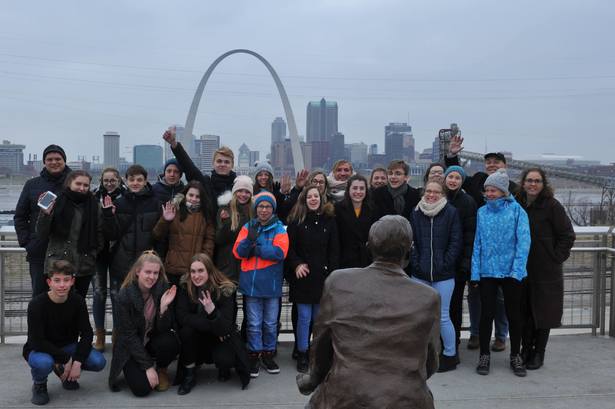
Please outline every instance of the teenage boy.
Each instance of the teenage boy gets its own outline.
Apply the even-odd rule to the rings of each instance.
[[[155,196],[150,185],[147,181],[147,171],[140,165],[133,165],[128,168],[125,176],[128,190],[124,195],[115,202],[114,206],[103,207],[103,214],[106,222],[110,227],[110,240],[114,242],[110,250],[111,263],[109,267],[110,283],[110,292],[113,310],[114,323],[116,321],[116,298],[123,280],[134,262],[145,250],[154,249],[160,253],[159,243],[154,243],[152,232],[161,215],[161,204]]]
[[[184,190],[184,185],[181,180],[183,173],[177,159],[171,158],[165,163],[163,173],[158,178],[158,182],[153,185],[152,188],[154,194],[161,203],[165,203],[172,200],[176,194],[180,193]]]
[[[203,174],[200,169],[196,166],[183,147],[177,140],[174,132],[167,130],[163,135],[163,139],[170,144],[173,153],[177,159],[180,167],[184,172],[188,181],[195,180],[201,182],[207,194],[212,198],[212,202],[217,206],[217,198],[227,191],[231,191],[236,174],[233,170],[234,164],[234,153],[230,148],[223,146],[216,150],[213,157],[213,169],[210,175]]]
[[[254,205],[256,212],[256,216],[241,228],[233,248],[233,253],[236,258],[241,260],[239,286],[239,290],[245,297],[244,311],[247,317],[247,337],[250,361],[250,377],[257,377],[259,373],[259,366],[261,362],[267,372],[274,374],[281,372],[273,357],[276,349],[278,318],[282,293],[283,267],[283,262],[288,252],[289,242],[288,236],[282,224],[275,215],[276,203],[274,195],[267,191],[262,191],[254,197]]]
[[[341,202],[344,199],[347,181],[354,173],[352,163],[344,159],[340,159],[335,162],[330,173],[327,178],[329,188],[327,193],[331,201],[335,203]]]
[[[404,160],[392,160],[389,164],[387,169],[388,185],[374,189],[373,194],[373,202],[375,206],[378,219],[385,215],[400,215],[409,220],[412,211],[420,200],[420,195],[419,190],[413,187],[408,184],[409,176],[409,166]]]
[[[485,172],[478,172],[465,178],[462,187],[468,194],[472,196],[479,208],[486,204],[484,184],[487,178],[499,169],[505,169],[507,165],[505,156],[499,152],[491,152],[484,155]],[[508,323],[505,310],[504,301],[504,296],[501,289],[499,289],[496,304],[495,327],[495,339],[490,349],[495,352],[504,351],[506,346],[506,339],[508,332]],[[468,344],[468,349],[477,349],[479,346],[478,327],[481,313],[479,292],[470,287],[468,297],[468,303],[470,312],[471,330],[471,335]],[[458,135],[452,138],[449,146],[449,150],[448,154],[445,158],[445,163],[447,167],[456,165],[460,165],[458,153],[463,150],[463,144],[464,138]],[[508,187],[508,191],[513,195],[518,189],[518,185],[510,180]]]
[[[73,390],[80,388],[78,381],[82,370],[99,372],[105,367],[106,361],[103,355],[92,348],[93,333],[90,323],[86,304],[84,299],[74,291],[70,291],[75,282],[75,273],[71,264],[64,260],[57,260],[51,263],[47,276],[49,291],[33,298],[28,305],[27,319],[28,325],[28,337],[23,349],[23,355],[31,369],[33,381],[31,402],[36,405],[44,405],[49,402],[47,387],[47,377],[53,371],[60,378],[64,389]]]

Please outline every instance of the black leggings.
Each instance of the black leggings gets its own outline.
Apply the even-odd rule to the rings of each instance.
[[[155,334],[145,348],[151,356],[155,358],[157,368],[166,368],[170,363],[174,361],[179,352],[179,344],[174,334],[171,331],[167,332]],[[135,396],[142,397],[148,395],[152,390],[146,374],[146,370],[142,369],[139,363],[131,357],[123,369],[124,377],[130,389]]]
[[[180,360],[181,364],[185,366],[189,364],[214,363],[218,369],[229,369],[235,366],[235,352],[229,339],[225,342],[220,341],[218,337],[209,332],[201,332],[188,325],[180,329],[180,337],[182,345],[182,350]]]
[[[75,292],[85,299],[87,295],[88,291],[89,288],[92,281],[92,275],[88,275],[86,276],[80,276],[76,277],[74,287]]]
[[[513,278],[480,278],[481,313],[479,334],[480,348],[480,354],[490,354],[489,345],[491,338],[492,328],[492,324],[495,317],[497,293],[498,287],[502,287],[507,318],[509,322],[510,346],[510,352],[512,356],[520,353],[520,345],[523,327],[522,309],[523,283]]]
[[[462,325],[463,309],[463,299],[466,282],[465,280],[459,280],[455,279],[455,285],[450,302],[449,315],[455,329],[456,337],[456,341],[458,345],[460,341],[460,334]]]

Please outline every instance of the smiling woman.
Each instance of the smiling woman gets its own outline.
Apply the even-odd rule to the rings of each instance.
[[[117,322],[114,322],[117,338],[113,345],[113,357],[109,377],[109,385],[112,390],[118,390],[117,381],[119,374],[123,371],[128,386],[136,396],[145,396],[155,388],[160,391],[168,390],[169,382],[166,368],[175,358],[179,352],[179,344],[173,332],[175,325],[171,304],[175,298],[176,292],[175,285],[169,288],[162,260],[152,251],[147,251],[140,256],[127,274],[117,298]]]

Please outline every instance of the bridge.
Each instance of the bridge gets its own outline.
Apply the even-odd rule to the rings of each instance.
[[[547,165],[535,162],[512,159],[513,160],[507,160],[507,167],[521,170],[533,167],[541,167],[549,176],[562,178],[582,182],[600,187],[615,188],[615,178],[593,175],[584,173],[560,166]],[[463,150],[459,154],[462,159],[473,161],[484,162],[484,154],[480,153],[470,152]]]

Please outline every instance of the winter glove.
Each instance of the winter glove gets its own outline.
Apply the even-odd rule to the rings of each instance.
[[[256,240],[258,236],[258,228],[259,230],[258,224],[251,224],[249,227],[247,236],[248,240],[252,242],[256,241]]]

